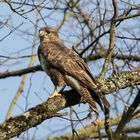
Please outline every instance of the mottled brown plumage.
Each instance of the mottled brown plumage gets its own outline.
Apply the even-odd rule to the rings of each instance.
[[[60,86],[64,87],[66,85],[70,86],[75,89],[76,89],[78,93],[82,95],[84,99],[88,102],[92,109],[97,112],[95,102],[96,101],[101,107],[103,109],[102,103],[106,108],[110,107],[108,102],[102,94],[103,93],[98,92],[98,93],[94,91],[98,88],[96,87],[95,81],[89,70],[88,66],[87,65],[82,58],[71,49],[65,47],[63,43],[59,38],[57,34],[56,30],[49,27],[44,27],[39,30],[40,44],[38,51],[38,53],[39,59],[43,69],[50,77],[55,86],[55,87]]]

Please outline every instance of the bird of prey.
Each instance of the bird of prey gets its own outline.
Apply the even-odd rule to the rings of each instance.
[[[98,92],[96,92],[97,86],[93,77],[87,65],[81,57],[72,49],[66,48],[62,41],[60,40],[56,30],[50,27],[44,27],[39,30],[40,45],[38,49],[38,55],[41,65],[43,69],[50,77],[53,83],[55,88],[54,89],[53,95],[51,97],[55,96],[60,95],[57,91],[57,86],[61,86],[63,90],[65,86],[69,86],[77,91],[84,99],[90,106],[93,111],[97,112],[95,101],[99,104],[103,110],[103,106],[107,108],[109,108],[109,104],[105,97],[102,93]]]

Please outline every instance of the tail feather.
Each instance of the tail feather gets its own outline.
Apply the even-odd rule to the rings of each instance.
[[[94,91],[91,89],[89,89],[86,87],[81,86],[81,93],[83,97],[86,101],[88,103],[89,103],[90,106],[92,110],[98,114],[98,112],[96,106],[96,101],[98,103],[101,108],[104,112],[105,114],[105,110],[108,109],[109,109],[110,105],[109,103],[103,94],[99,92],[98,93]]]
[[[105,109],[109,109],[110,105],[106,98],[105,97],[101,92],[96,92],[91,89],[89,89],[89,93],[90,92],[93,99],[100,105],[101,109],[105,112]]]
[[[94,99],[91,95],[88,89],[84,87],[81,87],[81,93],[83,97],[89,105],[92,110],[93,111],[97,113],[98,114],[97,108],[96,107],[96,103]]]

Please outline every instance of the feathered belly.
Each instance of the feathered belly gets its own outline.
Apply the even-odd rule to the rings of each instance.
[[[40,57],[40,62],[43,69],[43,71],[44,71],[48,74],[52,81],[54,85],[60,86],[63,87],[67,84],[65,83],[63,75],[57,70],[51,67],[52,66],[48,63],[47,62],[45,58],[44,60],[44,58],[41,54]]]
[[[48,67],[49,67],[47,62],[41,54],[40,55],[40,61],[43,71],[47,73],[49,76],[50,74],[50,73],[48,69]]]

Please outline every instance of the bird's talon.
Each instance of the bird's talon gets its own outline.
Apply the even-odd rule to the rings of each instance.
[[[49,98],[52,98],[57,96],[61,96],[61,94],[56,91],[55,90]]]

